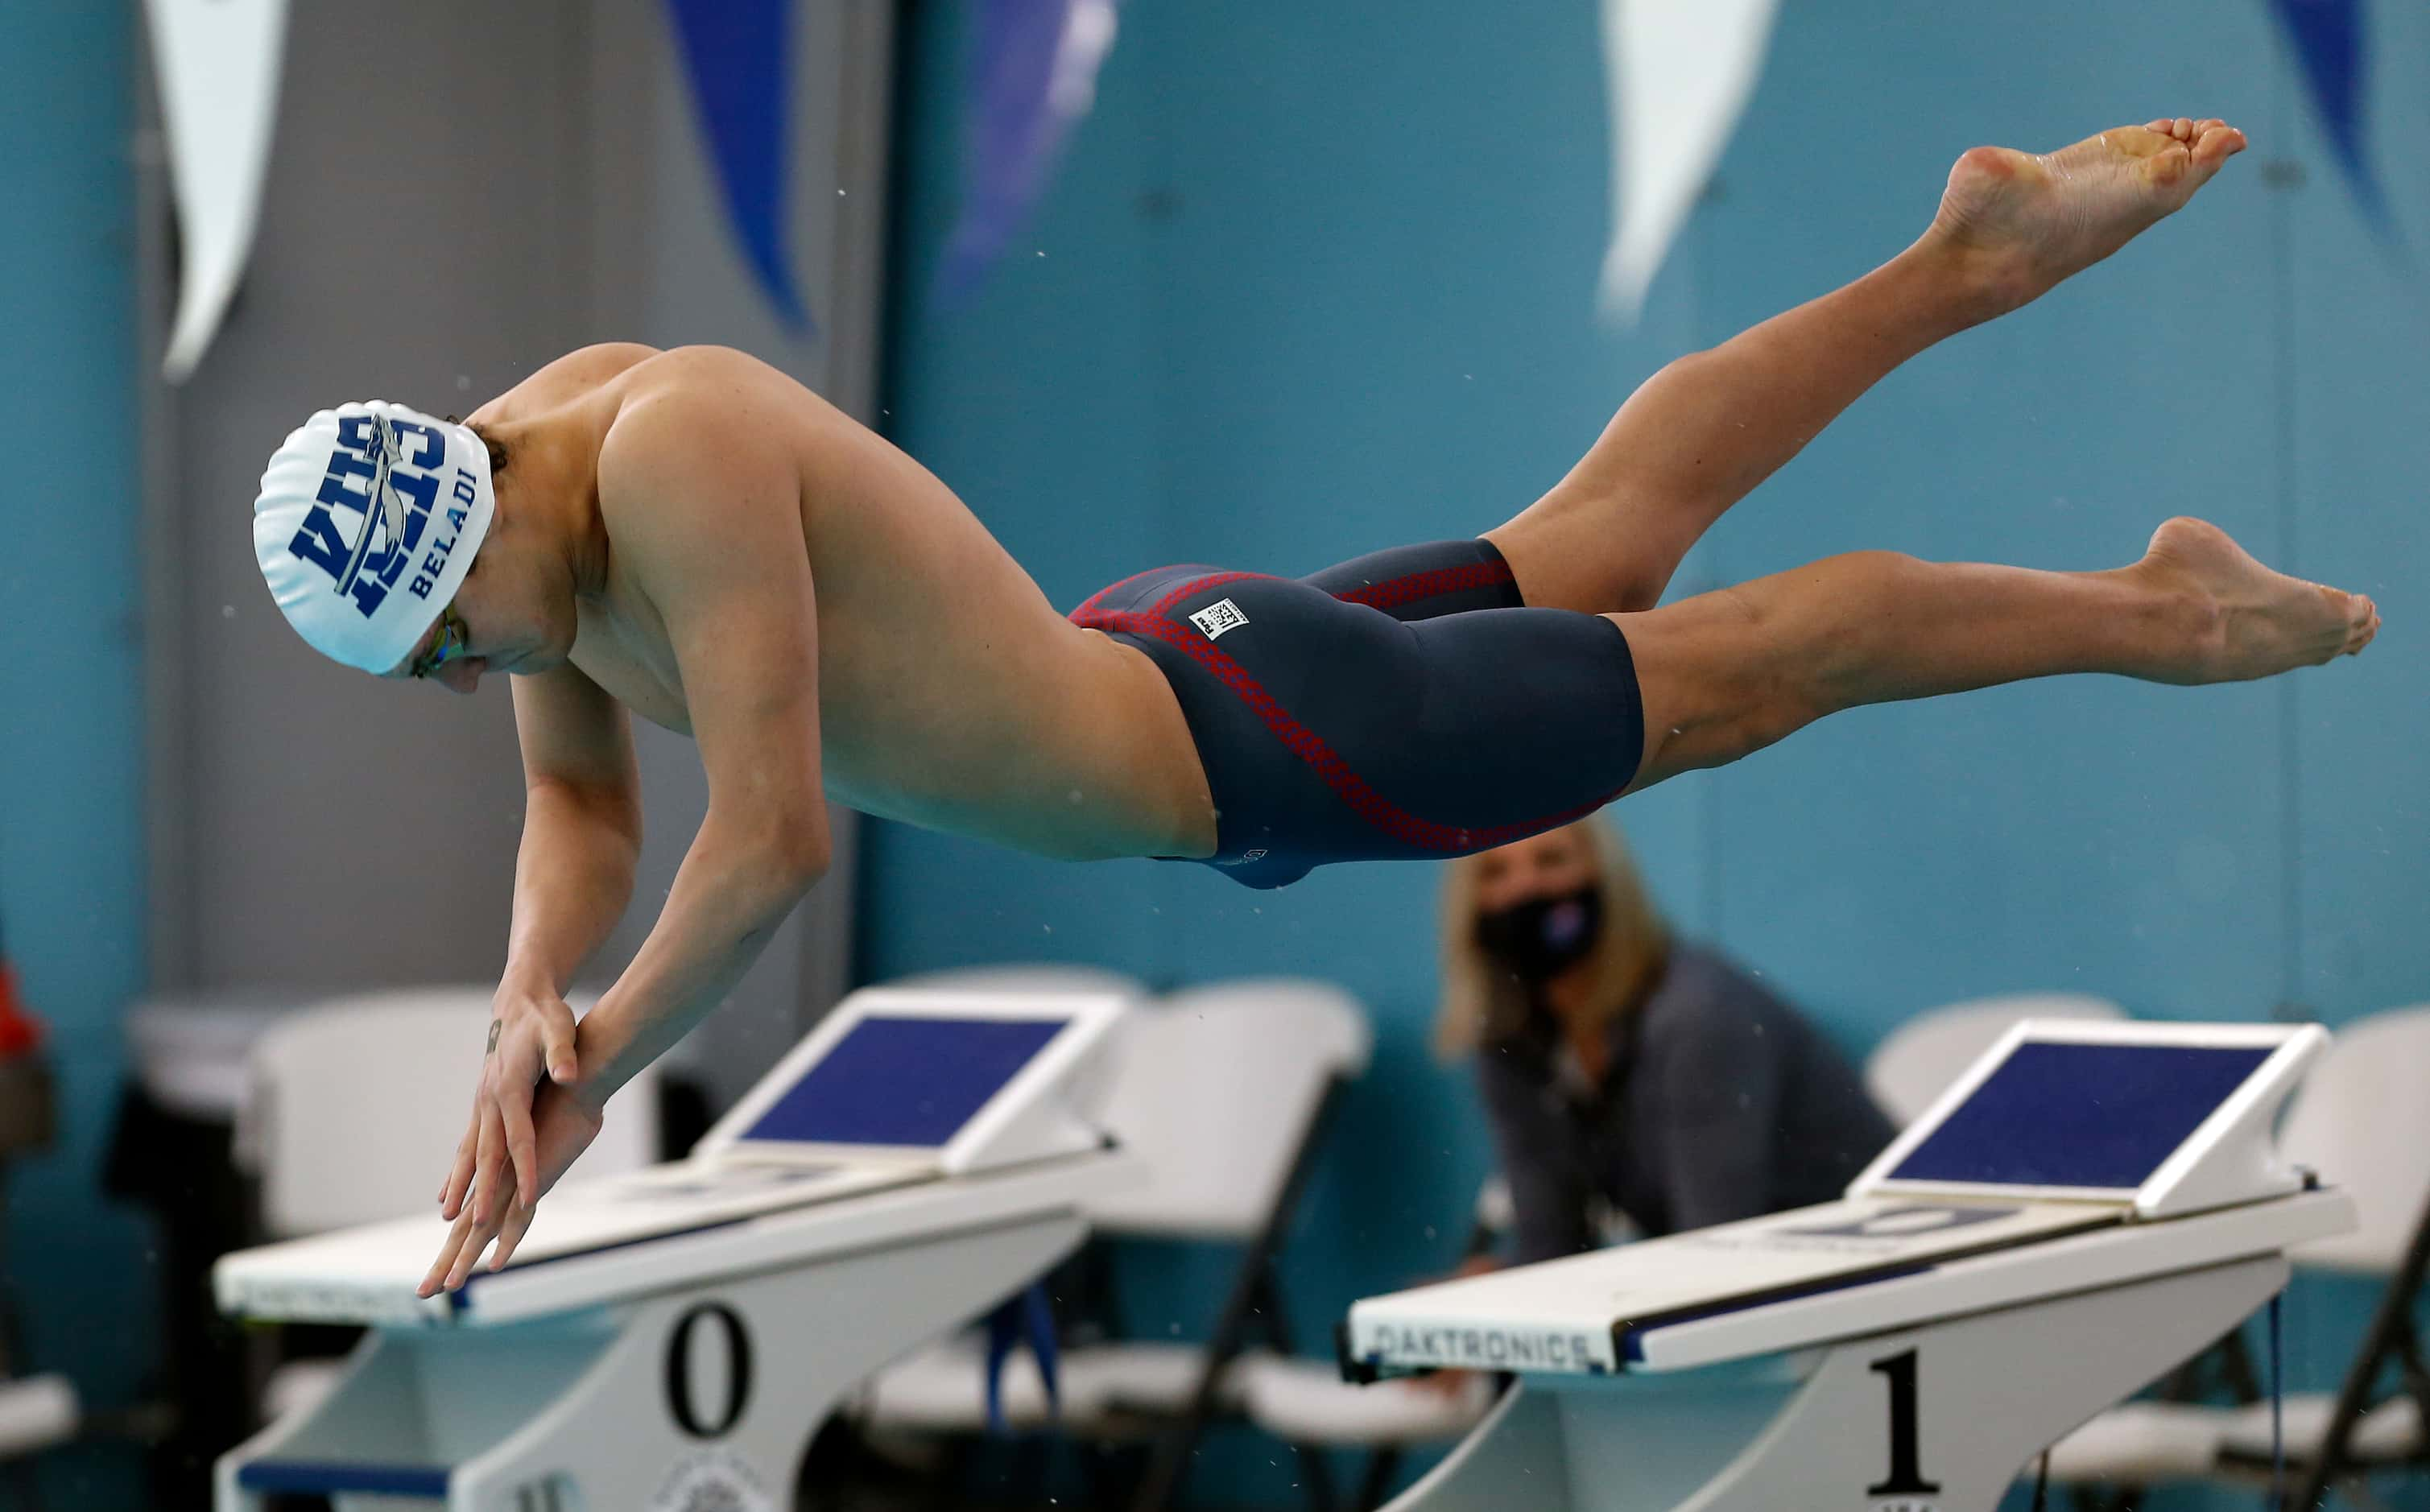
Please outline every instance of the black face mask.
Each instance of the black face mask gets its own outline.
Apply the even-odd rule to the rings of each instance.
[[[1599,888],[1590,885],[1572,892],[1527,900],[1502,909],[1481,913],[1476,920],[1475,942],[1513,975],[1531,986],[1543,984],[1584,957],[1592,948],[1600,930],[1602,903]]]

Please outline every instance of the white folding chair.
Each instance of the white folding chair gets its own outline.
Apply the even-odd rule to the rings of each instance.
[[[1350,1504],[1358,1512],[1381,1505],[1403,1457],[1409,1450],[1461,1438],[1490,1413],[1497,1396],[1491,1374],[1471,1371],[1452,1392],[1408,1381],[1382,1381],[1361,1386],[1343,1381],[1337,1361],[1258,1354],[1240,1362],[1239,1386],[1243,1414],[1252,1423],[1284,1441],[1366,1452],[1366,1470]],[[1472,1205],[1472,1228],[1464,1252],[1471,1257],[1489,1254],[1516,1226],[1515,1200],[1506,1177],[1497,1171],[1481,1183]],[[1598,1214],[1594,1227],[1601,1244],[1623,1243],[1639,1236],[1624,1215],[1609,1210]]]
[[[1910,1017],[1878,1045],[1867,1061],[1863,1077],[1873,1099],[1900,1128],[1913,1122],[1972,1064],[2015,1023],[2026,1019],[2116,1020],[2128,1016],[2118,1005],[2098,996],[2057,992],[2024,992],[1989,996],[1957,1002]]]
[[[1241,1362],[1240,1386],[1243,1414],[1251,1422],[1284,1441],[1365,1451],[1368,1460],[1362,1481],[1350,1504],[1359,1512],[1380,1504],[1404,1454],[1411,1449],[1463,1437],[1491,1408],[1496,1394],[1490,1375],[1470,1374],[1453,1393],[1409,1381],[1384,1381],[1362,1387],[1342,1381],[1338,1361],[1277,1356],[1258,1356]],[[1487,1256],[1516,1226],[1515,1204],[1507,1179],[1497,1171],[1482,1181],[1472,1204],[1472,1223],[1463,1257]]]
[[[399,989],[336,998],[289,1015],[261,1036],[250,1057],[248,1091],[236,1123],[239,1160],[258,1177],[260,1220],[270,1238],[289,1238],[435,1210],[438,1188],[463,1136],[485,1048],[492,989],[470,985]],[[655,1072],[645,1068],[610,1099],[600,1135],[567,1171],[568,1181],[645,1168],[657,1160],[659,1131]],[[263,1394],[264,1417],[275,1418],[317,1399],[337,1378],[337,1361],[297,1360],[274,1371]]]
[[[2292,1257],[2305,1270],[2374,1277],[2383,1283],[2383,1301],[2338,1393],[2294,1393],[2283,1400],[2282,1432],[2286,1457],[2312,1483],[2287,1504],[2317,1505],[2332,1483],[2430,1458],[2422,1403],[2408,1390],[2384,1394],[2377,1383],[2390,1354],[2420,1350],[2411,1321],[2430,1254],[2430,1100],[2422,1090],[2430,1072],[2430,1004],[2374,1014],[2343,1026],[2298,1091],[2280,1133],[2281,1153],[2355,1197],[2358,1229],[2303,1247]],[[2248,1481],[2268,1471],[2273,1459],[2271,1403],[2231,1406],[2137,1401],[2102,1413],[2053,1447],[2050,1474],[2055,1481],[2143,1487],[2203,1478]]]
[[[1242,1248],[1230,1294],[1208,1338],[1202,1342],[1113,1339],[1078,1345],[1062,1355],[1056,1425],[1072,1437],[1093,1440],[1161,1437],[1140,1503],[1159,1505],[1177,1482],[1191,1445],[1209,1420],[1241,1409],[1238,1364],[1255,1326],[1284,1350],[1273,1264],[1337,1089],[1366,1070],[1373,1034],[1359,1005],[1336,987],[1311,980],[1277,978],[1218,983],[1147,1001],[1126,1020],[1106,1071],[1105,1123],[1151,1171],[1150,1180],[1108,1196],[1091,1211],[1092,1229],[1100,1237],[1228,1242]],[[930,1346],[879,1373],[863,1392],[857,1419],[872,1434],[974,1435],[986,1427],[983,1345],[967,1337]],[[1008,1425],[1044,1427],[1051,1420],[1041,1386],[1024,1358],[1004,1373],[1002,1405]]]
[[[1256,1426],[1284,1442],[1367,1452],[1367,1470],[1349,1505],[1360,1512],[1380,1506],[1405,1454],[1413,1449],[1457,1440],[1473,1429],[1490,1410],[1497,1396],[1492,1375],[1470,1371],[1448,1392],[1413,1380],[1387,1380],[1361,1387],[1342,1381],[1336,1361],[1257,1354],[1240,1361],[1239,1387],[1245,1418]]]
[[[74,1438],[81,1418],[79,1398],[72,1383],[60,1374],[42,1374],[0,1382],[0,1462],[29,1455]]]
[[[2356,1480],[2375,1470],[2430,1460],[2430,1435],[2425,1435],[2422,1349],[2412,1318],[2430,1261],[2430,1003],[2380,1012],[2346,1024],[2308,1077],[2286,1118],[2279,1143],[2288,1157],[2352,1193],[2358,1206],[2358,1228],[2297,1250],[2292,1258],[2303,1269],[2377,1279],[2384,1287],[2380,1304],[2338,1393],[2297,1393],[2285,1400],[2283,1435],[2288,1458],[2307,1466],[2309,1485],[2290,1505],[2314,1505],[2335,1481]],[[2272,1463],[2272,1429],[2266,1402],[2238,1411],[2222,1442],[2222,1469],[2248,1475]],[[2390,1395],[2380,1387],[2381,1370],[2392,1356],[2407,1360],[2406,1386]]]

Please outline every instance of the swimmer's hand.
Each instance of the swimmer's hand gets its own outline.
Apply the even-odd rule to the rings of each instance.
[[[443,1219],[455,1220],[476,1180],[484,1191],[496,1192],[511,1187],[527,1191],[538,1190],[532,1111],[534,1088],[543,1073],[562,1087],[577,1078],[576,1021],[569,1005],[551,989],[508,982],[497,992],[470,1124],[438,1200]],[[500,1169],[511,1160],[515,1179],[507,1182]]]
[[[474,1229],[487,1229],[482,1245],[474,1245],[460,1269],[468,1271],[491,1234],[511,1233],[500,1252],[500,1265],[528,1224],[532,1206],[564,1169],[563,1163],[543,1174],[535,1122],[535,1089],[544,1073],[559,1088],[569,1088],[577,1080],[576,1022],[570,1007],[552,988],[511,979],[499,989],[470,1123],[438,1199],[442,1218],[458,1222],[458,1243]],[[573,1153],[587,1145],[591,1135],[585,1135]],[[590,1113],[594,1135],[597,1115]]]
[[[528,1230],[539,1200],[595,1138],[602,1124],[602,1113],[574,1089],[543,1083],[531,1097],[530,1109],[538,1183],[531,1189],[518,1186],[512,1166],[502,1161],[494,1168],[500,1179],[493,1187],[486,1171],[468,1200],[459,1204],[450,1233],[416,1293],[424,1298],[462,1286],[494,1238],[497,1246],[490,1269],[503,1269]]]

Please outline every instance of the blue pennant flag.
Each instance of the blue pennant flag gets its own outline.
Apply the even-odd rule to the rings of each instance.
[[[1115,36],[1115,0],[974,0],[978,19],[965,91],[965,149],[961,210],[938,274],[938,291],[949,300],[968,293],[1006,249],[1037,202],[1072,125],[1087,114],[1093,103],[1096,75]]]
[[[2333,148],[2367,217],[2383,236],[2393,230],[2382,188],[2371,166],[2364,138],[2364,88],[2367,70],[2367,40],[2362,0],[2271,0],[2293,44],[2311,95],[2326,127]]]
[[[814,328],[792,272],[789,245],[791,95],[792,76],[792,17],[790,0],[668,0],[703,125],[733,225],[757,279],[785,324],[800,335]]]

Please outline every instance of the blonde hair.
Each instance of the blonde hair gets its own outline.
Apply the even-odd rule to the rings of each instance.
[[[1631,1009],[1656,982],[1669,957],[1671,931],[1650,899],[1626,846],[1616,831],[1593,817],[1569,827],[1587,846],[1594,864],[1602,906],[1602,927],[1587,959],[1590,987],[1583,1010],[1589,1023],[1606,1021]],[[1444,1060],[1455,1059],[1520,1031],[1530,1009],[1524,987],[1495,964],[1475,940],[1482,853],[1450,861],[1445,872],[1440,909],[1441,996],[1433,1036],[1436,1051]]]

